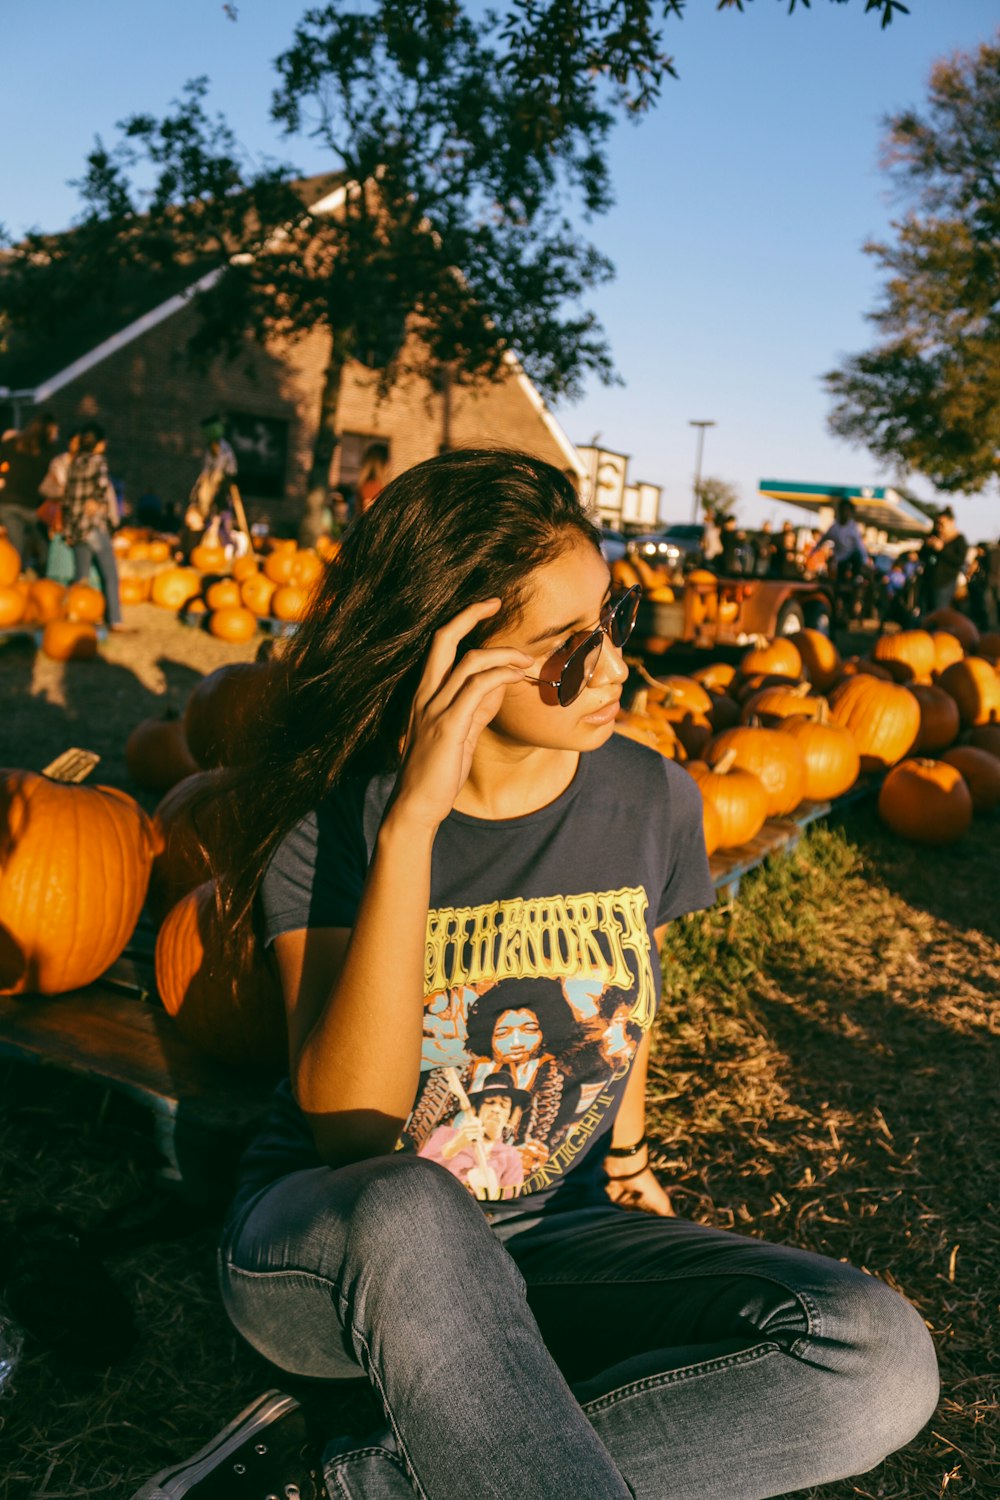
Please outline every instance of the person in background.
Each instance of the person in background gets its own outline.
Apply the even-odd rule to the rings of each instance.
[[[103,427],[92,422],[80,427],[78,449],[70,459],[62,505],[62,534],[67,544],[73,548],[76,581],[87,581],[92,562],[99,572],[105,597],[108,625],[113,632],[129,629],[122,623],[116,560],[111,540],[111,529],[118,517],[112,513],[113,494],[105,453],[106,445]]]
[[[722,539],[715,511],[710,507],[706,507],[703,522],[701,549],[704,562],[709,565],[719,558],[723,550]]]
[[[785,521],[777,541],[777,552],[775,570],[778,576],[785,579],[798,579],[801,575],[797,530],[791,521]]]
[[[224,423],[219,416],[213,415],[202,422],[202,431],[206,444],[202,467],[189,496],[181,542],[185,557],[206,537],[206,532],[225,546],[231,541],[232,532],[237,529],[249,537],[249,530],[242,502],[236,483],[237,463],[234,451],[224,435]]]
[[[958,577],[965,563],[968,546],[965,536],[959,531],[952,508],[948,506],[942,509],[935,518],[931,535],[926,539],[921,549],[920,558],[923,569],[921,606],[924,614],[930,614],[949,607],[953,600]]]
[[[37,516],[40,487],[57,452],[58,426],[52,414],[43,413],[36,417],[21,431],[6,435],[0,444],[0,526],[20,556],[22,569],[33,568],[39,576],[44,573],[47,553],[46,533]]]
[[[836,520],[819,539],[816,544],[819,548],[830,543],[832,547],[830,572],[835,577],[851,576],[870,566],[871,560],[855,516],[855,509],[850,500],[844,499],[838,504]]]
[[[818,576],[826,574],[828,570],[828,559],[826,546],[822,540],[822,534],[819,528],[813,528],[805,547],[803,559],[803,569],[805,573],[814,576]]]
[[[723,518],[721,528],[721,571],[726,574],[742,575],[745,570],[745,535],[737,529],[735,517],[730,514]]]
[[[754,574],[758,577],[765,577],[770,573],[776,553],[776,547],[772,529],[772,523],[766,519],[761,525],[754,539]]]
[[[1000,624],[1000,540],[987,545],[987,570],[988,586],[987,607],[990,629],[995,630]]]
[[[968,572],[968,596],[969,610],[972,620],[980,630],[984,632],[992,628],[991,612],[989,606],[991,602],[991,594],[989,576],[989,550],[986,542],[980,542],[976,547]]]
[[[386,483],[389,460],[389,448],[385,442],[375,441],[368,445],[362,458],[356,489],[356,515],[364,514],[374,503]]]

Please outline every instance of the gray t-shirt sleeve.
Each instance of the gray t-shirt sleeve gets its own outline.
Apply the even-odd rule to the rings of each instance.
[[[261,885],[259,896],[261,936],[266,947],[281,933],[309,928],[352,928],[366,877],[368,861],[361,816],[361,797],[354,788],[335,791],[320,808],[307,814],[284,838],[273,855]]]
[[[716,899],[705,846],[701,795],[697,784],[689,774],[673,762],[662,760],[666,783],[671,851],[668,876],[660,899],[655,926],[660,926],[683,915],[712,907]]]

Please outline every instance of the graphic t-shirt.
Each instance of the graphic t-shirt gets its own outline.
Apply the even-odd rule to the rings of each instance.
[[[703,837],[700,793],[685,771],[642,746],[615,735],[602,749],[581,756],[576,776],[549,806],[514,820],[483,820],[454,810],[441,826],[434,842],[425,957],[424,1024],[419,1088],[399,1145],[439,1162],[496,1211],[533,1212],[551,1205],[573,1208],[600,1198],[604,1179],[602,1161],[638,1043],[654,1021],[661,980],[654,928],[714,902]],[[275,854],[261,889],[264,940],[301,928],[352,927],[379,825],[394,782],[386,776],[363,785],[347,783],[291,831]],[[290,1169],[288,1154],[278,1149],[256,1163],[256,1175]]]

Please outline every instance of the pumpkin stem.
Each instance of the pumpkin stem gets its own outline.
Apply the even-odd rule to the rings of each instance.
[[[642,688],[636,694],[631,705],[630,712],[637,714],[646,714],[648,707],[648,700],[649,696],[648,689]]]
[[[829,706],[825,697],[819,697],[819,706],[815,718],[816,722],[820,724],[827,724],[829,721]]]
[[[81,783],[88,777],[101,758],[96,752],[75,748],[71,748],[64,751],[40,773],[53,781],[64,783]]]
[[[711,769],[714,774],[723,775],[728,773],[732,768],[736,761],[738,751],[734,748],[730,748],[723,754],[717,762],[712,765]]]
[[[663,691],[663,685],[652,675],[649,672],[641,661],[628,659],[628,664],[630,667],[634,666],[638,674],[647,685],[649,687]]]

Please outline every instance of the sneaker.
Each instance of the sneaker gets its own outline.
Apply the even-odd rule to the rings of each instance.
[[[134,1495],[133,1500],[240,1500],[320,1500],[325,1495],[318,1449],[310,1442],[302,1409],[294,1397],[272,1389],[252,1403],[210,1442],[184,1463],[168,1467],[155,1475]]]

